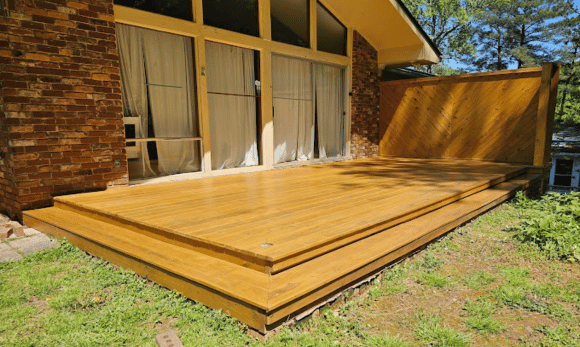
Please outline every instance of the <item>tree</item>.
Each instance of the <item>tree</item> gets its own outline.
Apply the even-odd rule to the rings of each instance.
[[[566,19],[573,13],[573,5],[567,1],[561,0],[512,0],[507,7],[509,11],[508,32],[511,37],[513,48],[508,52],[517,63],[517,67],[520,68],[540,65],[544,61],[549,60],[552,53],[553,48],[545,43],[555,40],[561,30],[565,29],[567,23]]]
[[[406,6],[424,29],[442,53],[442,61],[449,59],[453,59],[468,54],[473,54],[474,50],[474,46],[472,40],[472,30],[471,21],[481,12],[482,4],[485,0],[403,0]],[[446,66],[439,70],[446,71],[454,72]],[[429,66],[427,70],[433,73],[433,67]]]
[[[491,1],[484,4],[484,10],[478,16],[474,29],[474,37],[476,52],[474,55],[465,54],[462,60],[470,66],[469,70],[473,71],[492,70],[503,70],[507,68],[512,59],[508,52],[513,45],[513,39],[510,35],[508,29],[508,24],[510,21],[509,13],[506,11],[510,4],[510,0],[501,0],[499,1]]]
[[[561,68],[561,74],[556,112],[556,121],[563,124],[569,124],[571,123],[580,124],[580,15],[578,9],[574,9],[575,15],[565,19],[562,23],[562,29],[560,33],[559,48],[556,52]]]
[[[518,68],[538,66],[543,62],[551,59],[557,47],[557,39],[566,24],[565,20],[573,13],[573,7],[569,0],[499,0],[488,2],[475,24],[476,56],[465,56],[463,60],[477,71],[486,70],[500,70],[507,69],[510,64],[517,64]]]

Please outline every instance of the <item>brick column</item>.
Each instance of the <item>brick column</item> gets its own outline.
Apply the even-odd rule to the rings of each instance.
[[[376,49],[369,43],[356,31],[354,31],[353,42],[352,77],[351,118],[351,156],[355,158],[370,157],[378,155],[379,141],[379,116],[380,94],[380,81],[378,65],[378,55]]]
[[[51,205],[51,196],[102,189],[110,185],[126,184],[128,179],[122,111],[119,68],[112,0],[9,0],[9,14],[0,16],[0,133],[0,210],[18,218],[23,210]]]

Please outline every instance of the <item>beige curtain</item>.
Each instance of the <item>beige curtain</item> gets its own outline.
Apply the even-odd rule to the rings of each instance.
[[[221,169],[259,165],[256,130],[256,110],[254,60],[254,51],[218,43],[206,42],[206,51],[207,80],[211,143],[212,169]]]
[[[272,70],[274,121],[274,148],[275,163],[280,163],[297,160],[311,160],[314,156],[314,110],[312,78],[312,63],[307,61],[279,56],[272,56]]]
[[[146,137],[146,132],[148,124],[148,101],[144,61],[143,50],[143,30],[138,28],[121,24],[117,24],[116,30],[120,64],[123,107],[124,114],[130,116],[139,117],[140,121],[140,132],[136,133],[136,137]],[[150,177],[155,175],[150,164],[146,143],[136,143],[139,150],[140,156],[138,157],[137,170],[139,170],[138,176],[143,177]]]
[[[315,76],[316,109],[319,158],[334,157],[342,156],[345,143],[344,128],[344,71],[342,68],[320,64],[314,64]]]
[[[191,39],[186,37],[149,30],[144,30],[144,53],[152,120],[155,133],[155,137],[193,137],[196,132],[195,115],[194,76]],[[199,170],[199,158],[193,141],[177,141],[165,142],[157,141],[158,169],[161,175],[168,175]]]
[[[125,112],[141,118],[141,133],[136,136],[146,138],[149,120],[147,115],[151,114],[155,137],[193,137],[197,135],[195,109],[193,55],[191,38],[119,24],[117,26],[123,99]],[[200,162],[196,143],[192,141],[177,141],[165,142],[157,141],[158,166],[157,170],[161,176],[200,170]],[[142,177],[150,177],[156,175],[152,168],[145,143],[140,143],[139,169]]]

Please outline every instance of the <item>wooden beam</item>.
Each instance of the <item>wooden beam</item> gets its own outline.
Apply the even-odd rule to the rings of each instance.
[[[199,36],[194,40],[195,48],[196,78],[197,84],[198,115],[200,120],[199,125],[199,131],[200,135],[203,139],[202,143],[204,150],[202,161],[203,165],[203,171],[207,173],[212,172],[211,161],[211,147],[209,111],[208,103],[207,90],[206,62],[205,41],[204,36]]]
[[[260,37],[265,40],[271,40],[271,15],[270,0],[259,0],[259,29]]]
[[[193,12],[194,18],[193,18],[195,23],[199,24],[203,24],[203,7],[202,0],[192,0]]]
[[[345,89],[344,93],[345,95],[344,99],[345,119],[345,154],[348,158],[351,154],[351,135],[352,115],[351,102],[352,80],[353,50],[353,46],[354,28],[350,27],[347,30],[347,56],[349,60],[349,64],[346,68],[345,75]]]
[[[262,162],[265,168],[272,168],[274,165],[274,128],[273,124],[272,77],[272,52],[266,49],[261,52],[260,70],[261,82],[261,143],[262,149],[261,153],[262,157]]]
[[[550,140],[554,113],[551,109],[551,94],[554,87],[552,81],[555,73],[559,76],[558,69],[554,70],[554,63],[545,63],[542,68],[541,84],[539,90],[539,96],[537,117],[536,126],[536,134],[533,165],[536,166],[544,166],[548,164],[549,158],[549,149],[551,144]],[[557,88],[557,80],[555,83],[555,88]],[[546,159],[546,153],[548,154]]]
[[[310,42],[310,47],[311,49],[316,51],[317,49],[317,0],[309,0],[309,20]]]

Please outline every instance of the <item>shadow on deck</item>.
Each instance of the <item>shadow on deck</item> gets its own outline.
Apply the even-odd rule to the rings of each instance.
[[[428,160],[379,157],[375,158],[186,181],[116,188],[101,192],[73,195],[54,198],[54,207],[24,212],[24,223],[60,238],[65,237],[83,250],[130,269],[149,279],[214,308],[220,308],[262,333],[307,310],[379,271],[387,265],[513,196],[517,190],[527,189],[539,176],[528,171],[528,166],[464,160]]]

